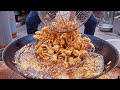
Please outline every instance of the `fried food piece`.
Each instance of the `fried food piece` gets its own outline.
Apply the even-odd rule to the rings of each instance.
[[[86,50],[80,50],[80,56],[78,56],[82,59],[89,56],[88,51]]]
[[[74,50],[73,53],[74,56],[79,56],[79,51],[78,50]]]
[[[51,48],[56,52],[58,52],[60,47],[59,45],[55,45]]]
[[[73,58],[74,57],[70,57],[68,60],[69,65],[71,66],[75,65],[75,62]]]
[[[52,60],[53,61],[57,61],[57,54],[56,54],[52,55],[51,61]]]
[[[65,56],[70,56],[72,52],[71,50],[66,50],[62,51],[67,55]]]

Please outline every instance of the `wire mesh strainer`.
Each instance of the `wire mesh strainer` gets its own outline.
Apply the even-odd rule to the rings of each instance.
[[[41,20],[45,25],[50,27],[54,24],[60,20],[61,20],[59,23],[60,24],[60,28],[56,27],[58,28],[52,29],[53,30],[59,32],[66,32],[73,31],[77,29],[83,25],[88,19],[90,16],[92,12],[93,11],[38,11],[38,14]],[[71,25],[76,24],[76,27],[72,28],[67,28],[70,26],[67,27],[63,25],[66,25],[66,23],[71,23],[73,24]],[[62,21],[62,24],[61,22]]]

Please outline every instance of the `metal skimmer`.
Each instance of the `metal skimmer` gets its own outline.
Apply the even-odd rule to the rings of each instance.
[[[77,25],[77,27],[72,29],[71,29],[67,30],[69,29],[62,31],[61,29],[61,31],[57,29],[53,30],[55,31],[64,33],[63,32],[75,31],[73,30],[75,30],[82,26],[88,19],[90,16],[92,12],[93,11],[38,11],[38,14],[42,22],[47,26],[51,27],[52,23],[55,22],[56,22],[61,19],[65,22],[63,23],[66,23],[66,20],[75,21]]]

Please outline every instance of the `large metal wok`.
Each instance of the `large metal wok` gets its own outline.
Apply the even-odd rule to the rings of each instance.
[[[100,76],[108,72],[113,69],[113,68],[117,66],[119,59],[119,54],[118,52],[112,45],[105,41],[94,36],[88,35],[87,35],[92,41],[92,42],[95,46],[95,50],[96,48],[95,52],[99,54],[103,55],[104,59],[104,61],[105,67],[110,60],[111,62],[111,63],[109,67],[107,69],[105,68],[103,72],[99,75],[91,78],[92,79],[98,78]],[[2,54],[2,59],[9,68],[25,77],[24,75],[19,72],[18,71],[14,63],[13,64],[15,52],[25,45],[32,42],[34,43],[36,42],[33,38],[32,36],[34,35],[29,35],[27,36],[26,36],[17,40],[16,40],[8,45],[4,50]]]

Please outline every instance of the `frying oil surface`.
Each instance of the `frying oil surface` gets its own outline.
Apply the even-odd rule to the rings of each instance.
[[[15,63],[18,70],[20,72],[25,76],[32,78],[41,79],[79,79],[90,78],[94,76],[99,75],[103,70],[104,64],[102,63],[104,63],[100,55],[96,57],[86,58],[85,62],[80,66],[74,69],[67,71],[67,72],[63,70],[62,72],[59,67],[55,66],[56,65],[49,66],[49,64],[45,63],[40,61],[39,58],[36,57],[35,52],[35,46],[33,44],[29,44],[27,45],[26,45],[20,49],[20,50],[16,52],[15,58],[15,62],[13,63]]]

